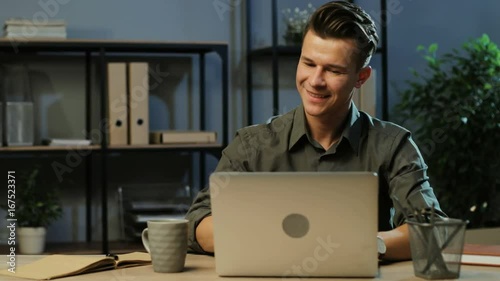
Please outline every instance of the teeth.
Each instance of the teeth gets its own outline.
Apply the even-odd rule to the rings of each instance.
[[[326,97],[322,95],[312,94],[310,93],[311,96],[317,98],[324,98]]]

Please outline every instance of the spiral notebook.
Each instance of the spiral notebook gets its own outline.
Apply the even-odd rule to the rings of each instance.
[[[491,245],[469,244],[465,244],[463,250],[462,261],[461,259],[462,264],[473,265],[489,266],[493,266],[500,267],[500,245]]]

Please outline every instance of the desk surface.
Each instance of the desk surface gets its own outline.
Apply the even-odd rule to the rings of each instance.
[[[74,281],[82,280],[103,281],[133,281],[145,280],[152,281],[159,280],[163,281],[168,280],[235,280],[242,281],[259,279],[257,278],[239,278],[219,277],[214,271],[215,263],[214,258],[209,256],[191,255],[187,255],[185,272],[168,274],[154,272],[151,265],[128,268],[117,270],[111,270],[64,278],[55,280]],[[380,266],[379,276],[374,279],[367,278],[363,279],[346,278],[348,279],[335,278],[331,280],[347,280],[351,281],[360,280],[402,280],[406,281],[417,280],[421,281],[422,279],[414,276],[413,271],[412,263],[407,261]],[[490,267],[470,266],[462,265],[461,270],[460,280],[487,280],[496,281],[500,280],[500,267]],[[17,267],[34,261],[44,256],[17,255]],[[1,281],[13,281],[28,280],[13,277],[1,276]],[[300,280],[320,280],[324,281],[329,279],[323,278],[304,278]],[[265,278],[266,281],[279,280],[284,280],[281,278]],[[6,263],[2,262],[1,269],[7,268]],[[292,278],[289,280],[298,280]]]

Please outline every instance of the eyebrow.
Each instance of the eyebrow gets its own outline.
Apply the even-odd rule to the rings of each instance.
[[[325,65],[325,68],[332,69],[340,69],[346,71],[347,71],[347,67],[345,66],[334,64],[329,64]],[[301,59],[307,62],[311,62],[313,63],[315,62],[311,59],[305,56],[302,56]]]

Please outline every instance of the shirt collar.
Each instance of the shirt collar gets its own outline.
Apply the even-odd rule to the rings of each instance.
[[[342,139],[346,139],[355,153],[358,154],[360,140],[362,136],[362,124],[359,112],[353,101],[351,103],[351,107],[350,111],[349,118],[347,125],[344,129],[342,135]],[[293,120],[293,124],[289,140],[288,146],[288,150],[291,150],[304,135],[307,135],[307,130],[303,105],[302,104],[295,109]]]
[[[360,118],[360,114],[357,108],[353,102],[351,102],[351,107],[349,120],[342,134],[343,138],[347,139],[350,145],[354,152],[358,155],[359,150],[359,146],[363,131],[362,128],[362,119]]]
[[[307,134],[307,130],[305,120],[304,106],[301,103],[295,110],[293,118],[293,123],[289,140],[288,146],[288,150],[291,150],[303,136]]]

